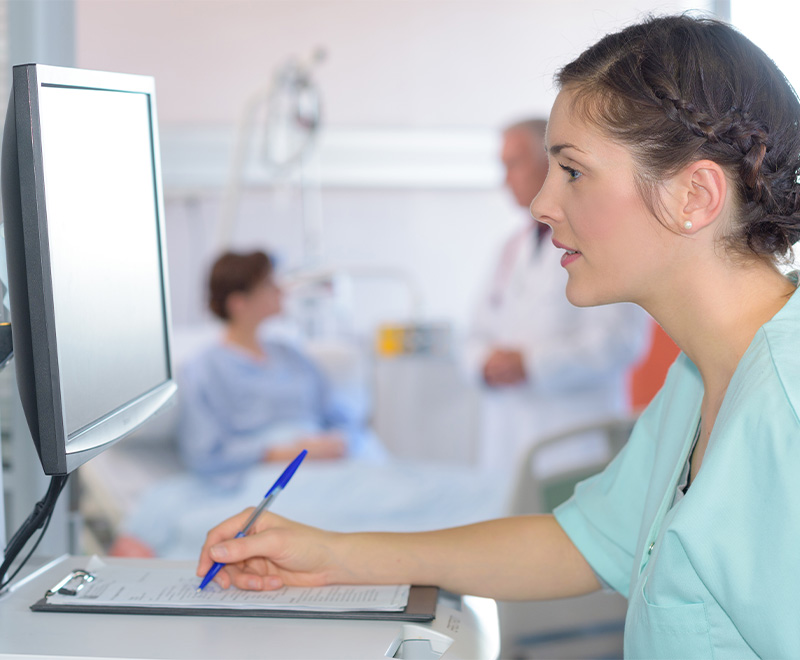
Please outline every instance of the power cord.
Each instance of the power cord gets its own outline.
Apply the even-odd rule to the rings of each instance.
[[[0,591],[10,584],[35,551],[42,539],[50,522],[57,501],[68,480],[69,475],[53,476],[46,494],[35,506],[33,511],[11,538],[5,549],[5,558],[0,568]],[[40,527],[42,530],[31,550],[7,580],[5,576],[13,562],[34,534]]]

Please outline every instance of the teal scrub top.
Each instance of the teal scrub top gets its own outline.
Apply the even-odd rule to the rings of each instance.
[[[796,293],[776,316],[759,329],[733,375],[712,432],[700,471],[684,497],[675,502],[675,490],[691,449],[699,419],[703,387],[697,368],[683,353],[671,367],[662,390],[642,414],[626,446],[604,472],[578,485],[572,498],[555,511],[556,519],[599,576],[628,599],[624,646],[625,658],[800,658],[800,366],[800,294]]]

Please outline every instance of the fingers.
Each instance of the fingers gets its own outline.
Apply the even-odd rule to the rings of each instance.
[[[270,574],[264,575],[255,574],[244,571],[231,571],[231,575],[226,576],[236,588],[247,590],[268,591],[278,589],[284,587],[284,582],[279,576]]]
[[[203,548],[197,570],[198,576],[204,576],[216,561],[225,566],[215,577],[215,581],[224,588],[234,585],[239,588],[253,590],[268,590],[280,588],[285,584],[310,586],[329,583],[332,552],[331,541],[336,535],[289,521],[270,513],[263,514],[254,527],[254,533],[240,538],[234,538],[249,515],[248,510],[219,525],[210,532]]]
[[[226,564],[239,563],[255,557],[270,557],[272,549],[271,535],[256,534],[222,541],[210,546],[208,554],[213,561]]]
[[[197,569],[197,576],[205,575],[214,563],[208,552],[209,548],[225,540],[233,538],[242,528],[251,514],[253,509],[249,508],[221,523],[208,532],[206,539],[201,551]]]
[[[207,554],[211,561],[225,564],[224,568],[213,578],[221,587],[226,589],[232,585],[241,589],[252,590],[274,590],[284,586],[283,580],[276,575],[270,573],[274,568],[266,557],[272,550],[271,546],[276,545],[271,542],[269,534],[264,534],[223,541],[207,548]],[[198,575],[202,574],[202,569],[198,568]]]
[[[231,575],[226,568],[222,568],[215,576],[212,581],[217,583],[219,585],[224,589],[227,589],[233,584]]]
[[[254,534],[239,538],[234,538],[250,516],[252,509],[248,509],[225,521],[210,531],[202,549],[196,572],[199,577],[204,576],[216,561],[225,565],[224,569],[218,572],[214,580],[224,588],[228,588],[231,584],[248,589],[274,589],[284,585],[282,581],[266,575],[269,571],[269,562],[267,558],[277,554],[280,550],[282,534]],[[266,512],[261,515],[253,529],[257,532],[272,528],[286,521],[279,516]],[[263,575],[264,579],[260,581],[253,579],[259,576],[253,573]]]

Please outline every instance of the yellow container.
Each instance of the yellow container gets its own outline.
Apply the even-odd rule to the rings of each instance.
[[[451,354],[452,332],[448,323],[428,323],[386,324],[379,326],[376,336],[376,352],[379,356],[388,357],[403,355],[416,355],[443,356]]]
[[[385,356],[394,356],[404,353],[404,341],[405,327],[398,325],[387,325],[379,326],[377,334],[376,349],[378,355]]]

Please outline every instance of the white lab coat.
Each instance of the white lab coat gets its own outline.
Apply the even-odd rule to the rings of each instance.
[[[585,308],[574,307],[566,298],[567,272],[559,263],[563,252],[552,245],[550,231],[537,243],[534,226],[527,224],[508,239],[489,283],[476,308],[464,351],[465,367],[482,386],[482,429],[478,459],[481,466],[493,470],[512,470],[524,451],[535,442],[566,429],[628,412],[627,377],[631,366],[643,357],[650,343],[651,329],[650,316],[632,303]],[[490,351],[497,347],[522,350],[528,376],[527,383],[513,386],[489,387],[482,380],[482,367]]]

